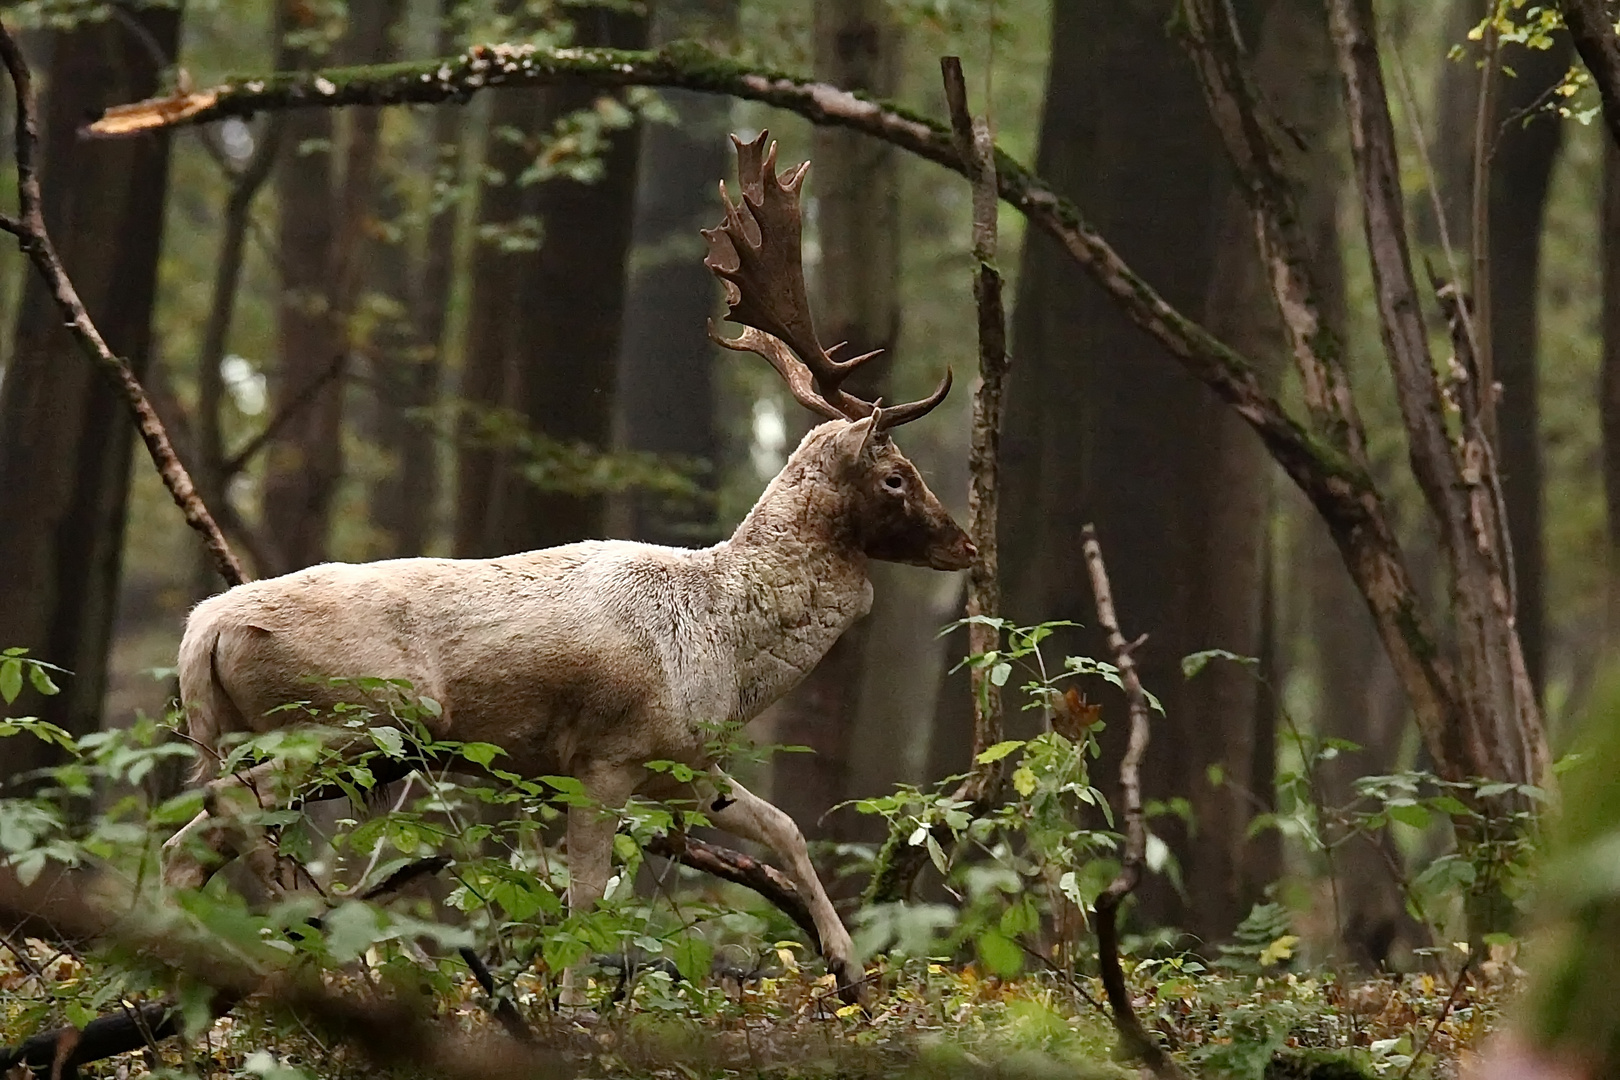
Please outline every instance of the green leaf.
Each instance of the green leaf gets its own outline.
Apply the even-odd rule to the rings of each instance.
[[[1420,830],[1428,828],[1431,818],[1429,811],[1423,806],[1415,804],[1400,804],[1389,806],[1388,811],[1390,816],[1395,820]]]
[[[60,688],[50,677],[46,668],[38,664],[29,666],[29,678],[36,691],[45,696],[51,696],[60,692]]]
[[[368,730],[373,741],[388,757],[397,758],[403,754],[404,741],[402,733],[398,729],[389,727],[372,727]]]
[[[977,756],[976,762],[980,764],[988,764],[1002,759],[1026,745],[1025,740],[1007,740],[998,743],[988,748]]]
[[[1005,685],[1012,671],[1011,664],[1005,660],[995,664],[990,671],[990,680],[993,685],[1000,687]]]
[[[981,960],[989,971],[997,975],[1008,977],[1018,974],[1022,969],[1024,959],[1023,952],[1016,943],[998,931],[989,930],[979,935],[975,942],[976,949]]]
[[[714,953],[711,944],[695,934],[687,933],[675,942],[672,951],[672,959],[683,977],[696,986],[709,975],[712,967]]]
[[[0,697],[8,705],[14,702],[20,693],[23,685],[23,663],[20,659],[13,657],[0,662]]]
[[[1246,656],[1222,649],[1209,649],[1190,654],[1182,658],[1181,665],[1185,679],[1190,679],[1199,674],[1212,660],[1221,659],[1248,666],[1257,666],[1259,662],[1258,658]]]
[[[931,860],[941,875],[945,875],[948,871],[945,855],[940,845],[930,831],[925,837],[924,843]]]
[[[1429,804],[1435,811],[1456,817],[1469,817],[1472,813],[1468,807],[1458,799],[1449,795],[1440,795],[1430,799]]]
[[[335,963],[342,964],[353,961],[384,936],[380,923],[380,912],[361,902],[351,901],[341,905],[323,918],[327,950]]]
[[[507,752],[497,745],[485,742],[474,742],[464,744],[461,749],[462,756],[475,764],[488,767],[497,756],[503,755]],[[551,778],[546,778],[549,784]]]
[[[97,1015],[95,1010],[77,1001],[67,1001],[64,1006],[64,1012],[70,1024],[81,1031],[91,1020],[95,1019]]]

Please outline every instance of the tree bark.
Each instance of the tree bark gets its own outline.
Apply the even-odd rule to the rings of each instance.
[[[1544,728],[1512,618],[1512,604],[1502,546],[1502,506],[1493,485],[1495,467],[1478,431],[1468,430],[1457,447],[1449,434],[1409,256],[1394,134],[1382,76],[1371,0],[1328,0],[1332,31],[1340,67],[1383,340],[1395,382],[1414,476],[1437,526],[1450,574],[1450,607],[1456,630],[1456,652],[1443,663],[1417,646],[1411,620],[1380,620],[1380,630],[1392,658],[1417,670],[1402,671],[1437,771],[1452,779],[1483,776],[1528,783],[1543,782],[1548,759]],[[1378,614],[1378,591],[1363,579],[1360,586]],[[1343,549],[1348,536],[1335,536]]]
[[[899,287],[900,213],[896,149],[847,131],[817,128],[811,154],[820,261],[811,270],[815,312],[824,342],[847,342],[856,353],[882,348],[887,355],[857,372],[845,388],[869,401],[883,396],[891,377],[900,323]],[[776,756],[772,789],[774,800],[814,838],[851,840],[865,823],[848,811],[823,821],[827,809],[857,794],[852,787],[862,749],[857,728],[864,671],[871,650],[891,643],[873,640],[872,625],[886,621],[884,607],[895,602],[896,571],[875,565],[873,613],[846,632],[799,686],[774,709],[776,742],[811,747],[814,753]],[[827,0],[815,6],[816,74],[821,80],[883,98],[894,96],[901,68],[902,34],[882,0]]]
[[[499,254],[486,252],[474,281],[474,330],[468,346],[477,363],[468,372],[463,396],[476,403],[502,405],[546,438],[601,450],[611,444],[613,401],[634,201],[639,131],[634,125],[608,135],[599,177],[592,184],[557,176],[514,191],[514,181],[535,156],[512,146],[501,147],[493,160],[508,182],[489,208],[497,221],[528,215],[541,222],[539,250]],[[465,456],[458,499],[457,546],[459,553],[487,555],[547,547],[603,534],[605,497],[548,491],[533,482],[510,452]],[[510,126],[531,134],[549,132],[560,120],[596,104],[602,92],[585,85],[549,89],[495,110],[494,137]],[[575,45],[644,48],[648,27],[643,14],[603,9],[578,9],[570,16]]]
[[[276,255],[281,287],[276,309],[277,363],[270,380],[269,415],[278,415],[317,384],[313,398],[288,420],[269,447],[263,483],[264,527],[272,547],[273,572],[282,573],[326,560],[332,503],[342,472],[343,380],[326,377],[332,365],[346,363],[347,344],[341,323],[343,267],[339,266],[340,229],[346,237],[352,226],[340,217],[333,143],[337,132],[331,111],[298,112],[286,118],[281,157],[272,180],[278,208]],[[277,0],[277,68],[282,71],[313,67],[320,56],[295,40],[315,29],[316,11],[291,0]]]
[[[1559,33],[1552,49],[1534,49],[1503,42],[1495,67],[1494,109],[1483,125],[1488,137],[1489,213],[1486,247],[1489,267],[1488,314],[1479,323],[1488,330],[1493,378],[1501,385],[1496,443],[1513,552],[1517,625],[1530,677],[1540,694],[1545,682],[1545,628],[1543,516],[1543,472],[1538,403],[1538,296],[1542,227],[1551,174],[1561,147],[1564,124],[1556,115],[1531,111],[1566,74],[1573,55],[1568,34]],[[1465,62],[1448,62],[1441,72],[1435,161],[1450,238],[1463,261],[1470,241],[1476,147],[1474,118],[1478,109],[1481,76],[1472,47]],[[1460,41],[1487,8],[1477,0],[1458,0],[1447,22],[1448,41]]]
[[[633,231],[638,253],[628,282],[618,374],[618,442],[626,448],[705,463],[700,479],[705,493],[712,495],[718,481],[719,434],[716,427],[715,348],[704,329],[717,300],[713,277],[702,263],[704,247],[698,231],[716,220],[715,184],[729,169],[727,136],[732,105],[725,99],[674,89],[663,97],[676,116],[676,124],[649,124],[643,132]],[[629,535],[653,543],[690,545],[718,538],[712,502],[676,503],[645,492],[626,495]],[[738,0],[678,0],[658,5],[653,28],[654,41],[700,40],[719,45],[735,38]]]
[[[1002,562],[1007,616],[1019,623],[1083,617],[1089,606],[1088,574],[1076,540],[1090,519],[1109,550],[1114,595],[1149,641],[1135,656],[1144,685],[1163,699],[1169,719],[1153,718],[1166,742],[1186,749],[1148,761],[1142,779],[1149,800],[1209,791],[1201,724],[1219,725],[1223,719],[1198,711],[1205,688],[1183,683],[1178,659],[1197,648],[1218,645],[1252,655],[1258,641],[1212,640],[1194,598],[1221,586],[1211,576],[1222,552],[1208,546],[1207,514],[1218,502],[1210,455],[1220,456],[1220,407],[1153,342],[1144,337],[1048,238],[1033,232],[1026,238],[1014,324],[1014,357],[1003,440]],[[1163,5],[1139,1],[1120,4],[1058,4],[1053,10],[1051,66],[1038,155],[1039,170],[1060,193],[1090,207],[1119,248],[1178,308],[1206,308],[1223,251],[1242,265],[1251,247],[1222,234],[1221,219],[1231,189],[1222,152],[1189,65],[1165,30]],[[1244,822],[1204,812],[1197,822],[1199,842],[1191,846],[1180,824],[1163,817],[1153,823],[1183,861],[1188,889],[1201,901],[1185,908],[1162,877],[1146,881],[1138,897],[1146,924],[1179,924],[1211,940],[1226,932],[1242,914],[1222,871],[1198,849],[1228,852],[1223,832]],[[1225,493],[1249,551],[1254,551],[1254,485],[1263,473]],[[1234,586],[1238,609],[1219,613],[1251,625],[1258,578]],[[1104,657],[1105,642],[1091,632],[1064,644]],[[1109,725],[1105,761],[1116,761],[1127,725]],[[1126,80],[1155,86],[1151,98],[1116,93]],[[1010,714],[1008,737],[1027,735],[1027,715]],[[1246,776],[1249,762],[1240,755],[1229,769]],[[1237,721],[1251,721],[1252,703]]]
[[[405,557],[425,554],[434,535],[439,488],[435,441],[429,419],[421,413],[436,404],[443,365],[442,351],[455,240],[456,204],[437,206],[438,192],[433,190],[431,216],[422,234],[395,233],[388,239],[374,239],[376,257],[368,264],[372,286],[388,304],[370,349],[375,438],[389,459],[388,472],[373,483],[369,497],[371,521],[382,539],[384,556]],[[459,182],[464,108],[447,105],[421,127],[402,167],[425,170],[436,181]],[[406,208],[396,188],[405,178],[400,172],[385,178],[375,193],[375,215],[385,223],[400,218]],[[382,19],[383,58],[396,56],[399,49],[389,41],[403,12],[390,1]],[[453,12],[440,12],[436,53],[455,48],[448,32]]]
[[[513,328],[520,297],[517,287],[524,258],[533,255],[495,237],[496,232],[518,228],[523,214],[523,193],[517,183],[530,158],[520,141],[520,133],[537,131],[538,105],[544,90],[515,90],[495,97],[490,107],[481,172],[486,180],[480,188],[476,247],[472,259],[466,358],[458,389],[461,406],[476,414],[461,417],[458,424],[453,552],[458,557],[487,557],[501,553],[492,530],[502,507],[507,456],[481,438],[479,413],[502,408],[507,403],[506,370],[512,364]]]
[[[6,525],[0,532],[0,640],[75,672],[59,696],[25,701],[21,707],[82,736],[99,726],[120,571],[132,443],[125,402],[103,372],[80,357],[48,287],[31,273],[24,285],[12,351],[0,387],[0,490],[5,492]],[[41,165],[45,180],[44,218],[83,302],[112,347],[140,373],[148,361],[168,168],[168,138],[162,135],[116,146],[81,142],[75,128],[85,115],[129,95],[156,92],[162,61],[120,21],[86,22],[54,36],[44,107]],[[131,15],[165,57],[174,57],[179,35],[178,9],[148,8]],[[57,761],[44,742],[23,739],[8,749],[0,776],[9,777]]]

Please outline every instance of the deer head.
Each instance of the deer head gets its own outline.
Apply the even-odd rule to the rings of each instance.
[[[727,217],[718,227],[701,231],[710,248],[704,263],[724,284],[729,320],[744,327],[737,339],[727,339],[709,321],[710,338],[730,350],[752,352],[766,359],[785,380],[796,401],[837,425],[829,434],[827,472],[836,491],[838,516],[850,540],[871,558],[955,570],[968,568],[976,553],[973,545],[889,436],[892,429],[926,415],[945,399],[952,384],[949,370],[929,397],[887,408],[841,389],[851,372],[881,353],[877,350],[838,361],[833,354],[844,346],[822,347],[814,327],[802,270],[800,192],[810,164],[806,161],[784,176],[775,171],[777,146],[763,129],[751,143],[731,136],[738,156],[740,200],[733,204],[723,180],[719,186]]]

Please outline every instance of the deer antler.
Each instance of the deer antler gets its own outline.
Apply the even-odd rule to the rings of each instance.
[[[701,231],[710,248],[704,262],[724,284],[730,320],[745,327],[736,339],[727,339],[709,322],[710,338],[728,349],[753,352],[765,358],[783,377],[797,401],[828,419],[860,419],[878,412],[877,427],[882,431],[923,416],[943,400],[952,384],[949,370],[935,392],[926,399],[882,409],[841,389],[841,384],[857,367],[881,353],[881,349],[840,361],[820,344],[810,311],[802,269],[800,191],[810,163],[805,162],[784,176],[775,171],[777,144],[772,141],[766,151],[767,130],[750,142],[731,136],[738,155],[740,202],[732,203],[723,180],[719,186],[727,217],[718,227]]]

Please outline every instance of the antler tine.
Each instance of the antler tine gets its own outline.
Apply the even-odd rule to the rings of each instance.
[[[710,338],[717,344],[734,351],[755,353],[765,358],[783,378],[795,399],[801,404],[827,419],[848,419],[849,417],[816,391],[810,371],[789,350],[781,340],[751,327],[745,327],[737,338],[729,339],[722,335],[711,318],[707,324]]]
[[[946,398],[952,385],[952,370],[948,368],[941,382],[933,393],[926,398],[916,401],[882,408],[880,417],[876,424],[878,431],[885,431],[920,418],[930,412]]]
[[[865,357],[839,363],[821,346],[813,322],[804,281],[801,251],[802,227],[799,197],[809,162],[782,176],[775,169],[778,144],[768,141],[768,131],[761,131],[758,137],[746,142],[732,135],[738,159],[740,200],[734,204],[722,186],[726,218],[718,228],[702,232],[711,247],[705,263],[725,283],[730,321],[759,330],[786,343],[813,378],[823,397],[841,404],[839,386]],[[870,409],[863,401],[855,416],[869,415]]]
[[[832,355],[842,344],[826,350],[819,342],[808,300],[802,265],[800,192],[810,164],[805,162],[784,175],[776,172],[778,146],[764,129],[751,141],[732,136],[738,160],[740,201],[733,202],[723,181],[719,188],[727,216],[717,228],[701,230],[709,249],[704,261],[724,285],[730,320],[746,328],[737,339],[725,339],[710,325],[710,337],[727,348],[760,354],[781,374],[798,401],[825,417],[860,419],[877,413],[882,431],[926,414],[941,401],[951,385],[949,371],[936,394],[923,401],[882,409],[841,389],[841,384],[857,368],[882,353],[879,349],[838,362]]]

